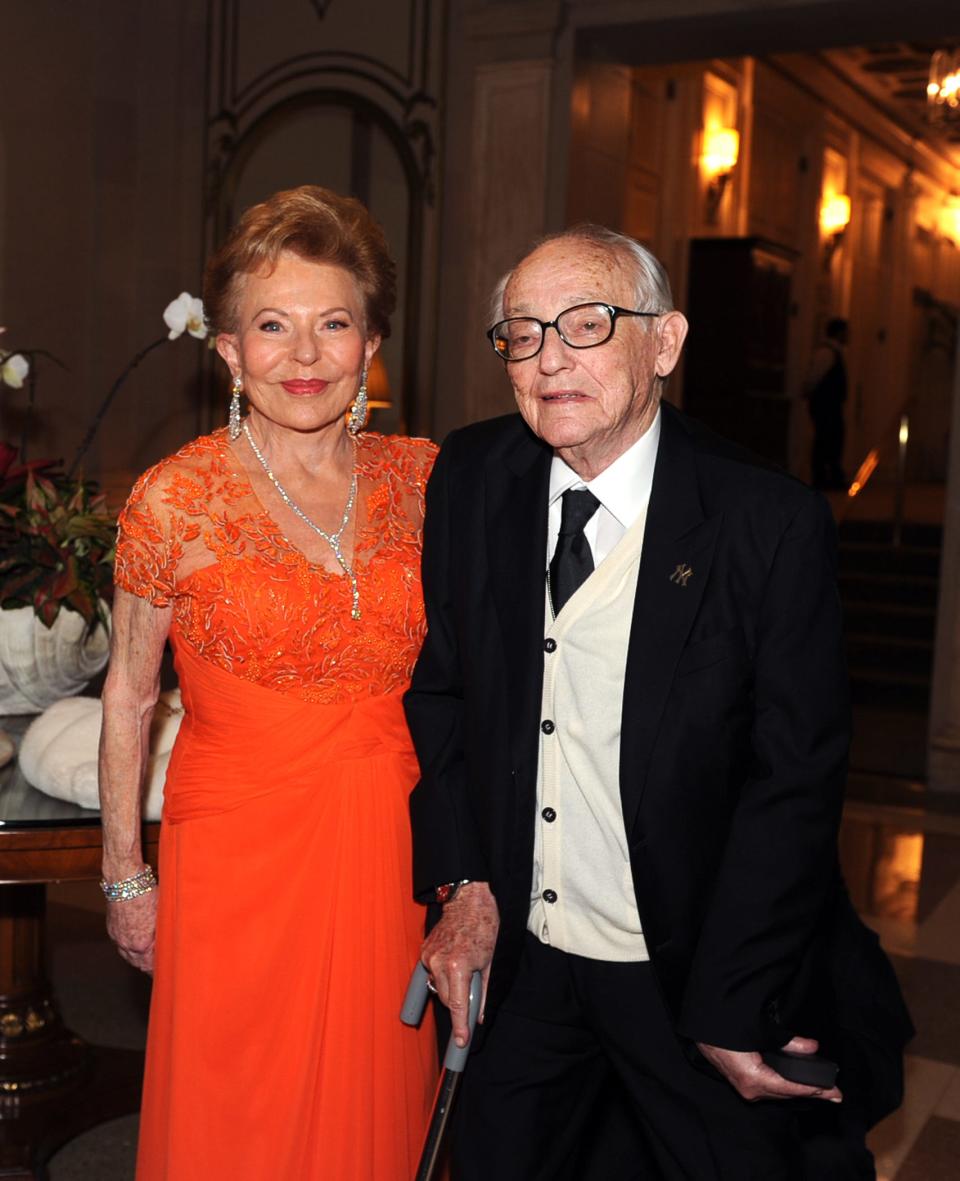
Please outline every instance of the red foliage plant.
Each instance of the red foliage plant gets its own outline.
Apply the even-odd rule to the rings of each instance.
[[[0,441],[0,609],[30,606],[46,627],[51,627],[63,607],[82,615],[91,631],[107,622],[101,602],[111,597],[116,525],[94,483],[67,476],[59,461],[47,460],[18,464],[16,449]]]

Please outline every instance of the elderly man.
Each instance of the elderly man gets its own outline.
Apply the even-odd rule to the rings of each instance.
[[[423,774],[412,798],[416,892],[443,906],[422,955],[462,1042],[468,977],[479,968],[488,982],[485,1023],[466,1073],[453,1163],[456,1181],[581,1181],[588,1171],[581,1151],[598,1124],[597,1099],[615,1089],[660,1177],[696,1181],[873,1176],[862,1127],[896,1100],[896,1045],[889,1058],[890,1094],[851,1102],[828,1077],[814,1086],[791,1081],[762,1060],[764,1051],[843,1056],[837,1013],[848,981],[884,978],[885,964],[849,909],[837,869],[836,842],[848,739],[848,713],[830,512],[818,494],[696,426],[660,399],[665,381],[678,362],[687,329],[658,261],[630,238],[589,225],[546,239],[501,284],[491,342],[506,366],[521,413],[454,432],[442,449],[427,493],[424,580],[429,632],[405,703]],[[906,1032],[895,985],[886,988],[888,1024]],[[609,1156],[599,1176],[634,1176],[634,1168]]]

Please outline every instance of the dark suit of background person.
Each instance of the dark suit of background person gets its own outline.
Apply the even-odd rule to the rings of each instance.
[[[516,415],[478,424],[453,433],[441,450],[428,492],[423,572],[429,632],[405,703],[423,774],[411,800],[416,894],[426,901],[439,885],[467,880],[424,946],[441,998],[460,1003],[469,971],[488,959],[489,884],[500,917],[483,1026],[464,1078],[454,1178],[583,1179],[588,1169],[579,1155],[599,1121],[590,1101],[611,1082],[653,1153],[657,1176],[697,1181],[872,1176],[862,1128],[899,1101],[901,1046],[909,1027],[885,959],[845,901],[835,851],[848,741],[848,711],[830,513],[820,496],[715,437],[664,404],[625,664],[619,761],[619,785],[633,887],[651,963],[605,964],[544,947],[528,932],[539,752],[543,741],[544,605],[548,489],[553,451]],[[786,1045],[794,1035],[821,1038],[821,1052],[842,1058],[843,1106],[812,1098],[746,1103],[695,1046],[755,1051]],[[621,247],[559,238],[538,250],[602,261],[581,284],[557,280],[556,294],[512,308],[509,283],[505,314],[553,318],[571,303],[592,299],[631,306],[622,282]],[[569,350],[546,328],[543,352],[574,373],[586,354]],[[614,1161],[612,1144],[596,1176],[638,1176],[629,1159]],[[757,1095],[768,1094],[783,1081],[755,1065]],[[614,331],[650,331],[651,321],[624,318]],[[651,379],[653,413],[661,390]]]
[[[845,489],[847,482],[843,467],[843,456],[845,435],[844,406],[847,399],[847,377],[845,350],[850,335],[846,319],[836,318],[827,322],[823,340],[812,357],[805,395],[807,399],[814,432],[811,454],[811,476],[814,487],[824,489]]]

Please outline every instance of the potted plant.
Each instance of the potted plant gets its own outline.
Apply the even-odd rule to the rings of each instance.
[[[115,522],[92,483],[66,475],[59,463],[42,461],[20,464],[14,447],[0,441],[0,714],[35,713],[65,696],[78,692],[107,663],[109,644],[109,600],[112,587],[112,563],[115,540]]]
[[[38,712],[62,698],[76,693],[106,665],[109,653],[110,603],[116,525],[94,483],[77,474],[103,419],[130,373],[155,349],[185,333],[201,341],[209,336],[201,301],[184,291],[162,313],[168,332],[139,351],[119,374],[96,412],[68,470],[58,461],[26,462],[26,427],[19,451],[0,441],[0,715]],[[27,382],[33,406],[35,378],[33,363],[38,356],[57,359],[41,350],[22,350],[14,355],[0,349],[0,384],[20,390]]]

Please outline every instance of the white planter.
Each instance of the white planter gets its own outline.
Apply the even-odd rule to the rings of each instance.
[[[29,606],[10,610],[0,610],[0,715],[37,713],[64,697],[75,695],[106,665],[109,654],[109,635],[102,625],[86,636],[87,626],[80,614],[62,608],[52,628],[46,629]]]

